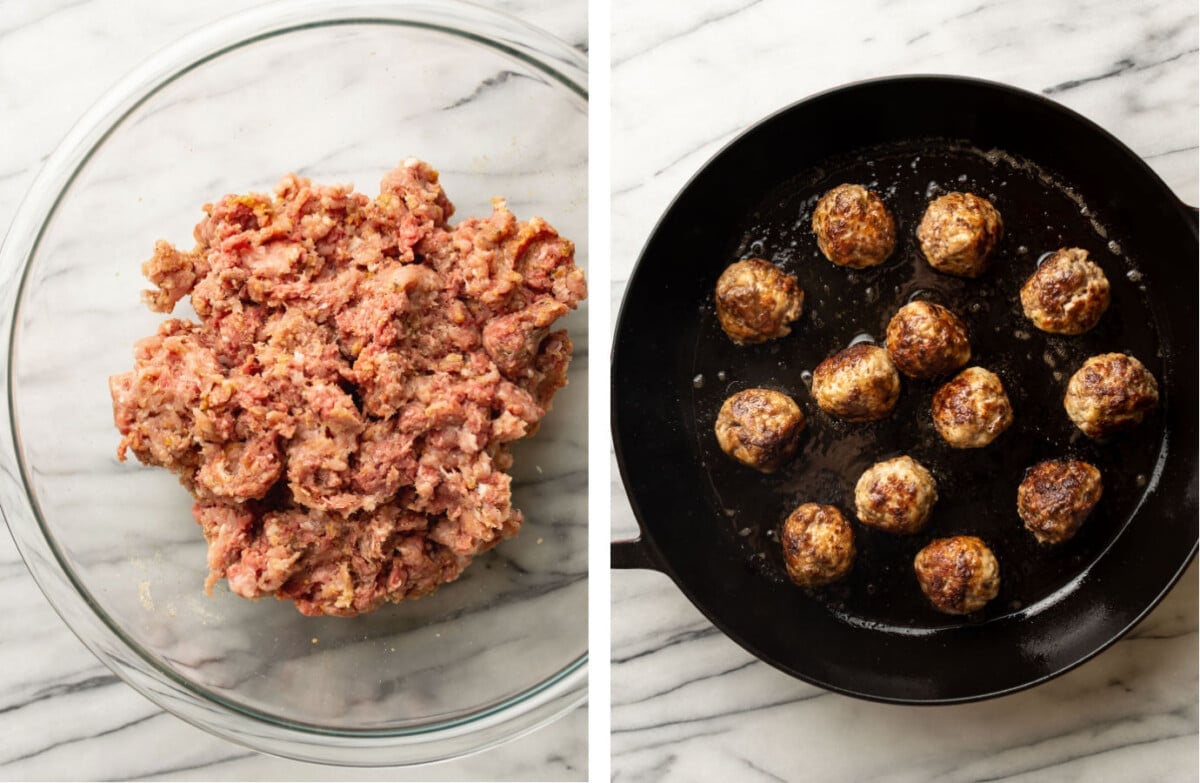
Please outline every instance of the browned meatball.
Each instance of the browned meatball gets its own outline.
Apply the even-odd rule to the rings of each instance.
[[[902,456],[875,464],[861,475],[855,490],[856,511],[860,522],[896,534],[913,534],[925,527],[938,496],[936,482],[926,467],[908,456]]]
[[[780,538],[787,572],[793,582],[804,587],[819,587],[840,579],[851,569],[856,552],[851,525],[835,506],[806,503],[795,509],[785,521]]]
[[[821,252],[834,264],[856,269],[877,266],[885,262],[892,253],[895,245],[895,222],[879,195],[859,185],[842,184],[824,194],[814,209],[812,225]]]
[[[1090,357],[1068,382],[1064,404],[1067,414],[1080,430],[1093,439],[1102,439],[1138,425],[1158,405],[1158,387],[1155,378],[1136,358],[1121,353],[1109,353]]]
[[[1088,257],[1087,251],[1079,248],[1067,248],[1059,250],[1043,261],[1022,287],[1020,297],[1024,313],[1039,330],[1055,334],[1076,335],[1089,331],[1096,325],[1107,308],[1110,300],[1110,285],[1102,269]]]
[[[1053,460],[1036,464],[1028,470],[1018,489],[1017,505],[1019,514],[1027,529],[1043,544],[1059,544],[1072,538],[1099,501],[1102,494],[1101,472],[1089,463],[1077,460]]]
[[[735,394],[726,400],[720,409],[715,425],[716,437],[722,450],[740,463],[765,473],[772,473],[794,455],[806,424],[804,414],[794,400],[782,393],[768,389],[752,388]]]
[[[982,540],[974,536],[954,536],[933,541],[918,553],[914,561],[914,569],[922,591],[937,610],[948,614],[961,615],[977,611],[998,594],[1000,581],[998,564],[992,552]]]
[[[728,336],[737,344],[754,344],[785,336],[790,333],[789,324],[799,318],[803,308],[804,294],[795,277],[785,273],[773,264],[758,258],[751,258],[731,264],[719,277],[715,291],[716,309],[721,326]]]
[[[975,278],[987,270],[989,256],[1003,235],[1003,224],[1000,214],[989,201],[971,193],[952,192],[937,198],[929,204],[918,228],[917,234],[922,252],[932,267],[941,272],[962,277]]]
[[[887,350],[898,369],[907,376],[915,378],[930,378],[957,370],[970,361],[971,349],[967,327],[954,313],[942,306],[927,301],[914,301],[901,308],[889,322],[886,335]]]
[[[856,344],[820,362],[813,372],[812,391],[818,406],[830,415],[853,422],[864,422],[886,418],[894,409],[900,393],[900,379],[892,362],[885,350],[870,344]]]
[[[1010,426],[1013,420],[1012,408],[1001,380],[994,373],[979,367],[969,367],[935,392],[932,402],[932,414],[935,427],[944,440],[954,448],[977,448],[986,446]]]

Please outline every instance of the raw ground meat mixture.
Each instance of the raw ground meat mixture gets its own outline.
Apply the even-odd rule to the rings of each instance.
[[[117,454],[173,470],[195,498],[193,513],[208,540],[209,589],[223,577],[233,592],[248,599],[269,595],[294,601],[303,614],[353,616],[392,601],[423,596],[459,576],[472,559],[518,531],[523,517],[511,504],[509,443],[534,433],[565,378],[573,346],[566,333],[550,327],[587,295],[583,271],[574,265],[574,245],[539,218],[520,223],[499,198],[491,216],[448,225],[453,209],[430,166],[410,158],[384,177],[378,198],[288,175],[274,195],[231,195],[206,206],[190,252],[160,241],[142,270],[157,288],[144,294],[151,309],[168,314],[188,294],[200,323],[171,318],[136,346],[134,371],[110,378],[115,423],[123,436]]]

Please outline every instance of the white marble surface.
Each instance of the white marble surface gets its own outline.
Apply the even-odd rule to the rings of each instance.
[[[8,534],[0,536],[0,588],[8,598],[0,656],[0,779],[295,779],[582,780],[587,768],[586,709],[578,709],[554,724],[508,744],[462,760],[414,769],[353,769],[304,764],[261,755],[212,736],[160,710],[111,674],[72,634],[47,603],[25,569]],[[253,4],[242,0],[218,0],[203,4],[141,0],[49,0],[32,3],[0,0],[0,209],[0,231],[6,228],[39,167],[76,119],[119,78],[146,57],[198,27]],[[586,4],[580,0],[496,0],[484,3],[518,15],[586,49]]]
[[[688,178],[741,129],[775,109],[816,91],[866,77],[903,73],[954,73],[998,80],[1046,94],[1100,123],[1142,156],[1186,202],[1197,204],[1197,15],[1191,0],[1133,3],[1116,0],[987,0],[966,4],[924,1],[854,0],[828,4],[767,0],[700,0],[689,5],[619,0],[613,2],[612,305],[616,313],[628,275],[653,224]],[[1077,670],[1035,690],[984,703],[944,708],[905,708],[856,701],[802,684],[757,661],[711,626],[664,575],[644,571],[616,572],[612,578],[612,779],[622,781],[767,780],[786,781],[1185,781],[1197,779],[1197,570],[1194,564],[1171,595],[1123,641]],[[613,537],[630,538],[637,530],[613,464]]]

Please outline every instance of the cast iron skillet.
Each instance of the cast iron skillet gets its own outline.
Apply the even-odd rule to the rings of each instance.
[[[612,356],[612,422],[617,459],[642,537],[612,544],[613,567],[663,570],[716,626],[760,659],[810,683],[857,697],[899,703],[950,703],[998,696],[1048,680],[1096,654],[1124,634],[1164,596],[1189,564],[1197,548],[1197,229],[1195,216],[1135,154],[1092,122],[1042,97],[999,84],[948,77],[903,77],[854,84],[801,101],[758,123],[717,154],[680,193],[654,231],[636,267],[621,307]],[[815,363],[850,343],[880,336],[892,312],[914,297],[943,302],[968,320],[976,363],[1000,373],[1017,412],[1014,426],[986,450],[952,450],[939,441],[929,422],[930,397],[938,382],[906,382],[893,418],[870,426],[831,421],[813,403],[807,387]],[[908,452],[931,468],[942,492],[929,529],[916,537],[897,538],[854,524],[859,556],[849,578],[823,591],[802,591],[784,578],[777,539],[778,523],[800,502],[834,503],[853,521],[853,483],[871,462]],[[1110,351],[1132,352],[1160,380],[1161,408],[1132,434],[1097,445],[1076,432],[1061,407],[1066,381],[1088,355]],[[807,294],[805,312],[789,337],[760,346],[734,347],[719,330],[712,308],[713,284],[725,265],[752,255],[766,257],[797,276]],[[1017,291],[1042,254],[1066,246],[1084,246],[1105,269],[1113,287],[1113,304],[1094,332],[1075,338],[1045,336],[1022,318]],[[750,385],[777,388],[795,397],[810,419],[800,455],[779,474],[768,477],[734,464],[720,453],[711,432],[717,409],[725,396]],[[990,196],[1005,217],[1007,231],[988,275],[975,282],[937,275],[921,259],[912,236],[928,198],[954,188]],[[858,273],[834,267],[818,255],[808,222],[817,196],[839,182],[862,182],[881,192],[898,219],[898,248],[886,266]],[[1088,459],[1104,473],[1105,497],[1078,537],[1057,549],[1038,546],[1015,514],[1016,489],[1027,466],[1058,455]],[[1002,564],[1002,591],[984,610],[966,619],[939,615],[926,604],[911,573],[912,557],[929,539],[968,532],[987,539]]]

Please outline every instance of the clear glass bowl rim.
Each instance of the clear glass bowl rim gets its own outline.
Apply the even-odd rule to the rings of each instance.
[[[156,54],[129,73],[84,114],[45,163],[15,215],[0,251],[0,337],[7,353],[0,375],[8,415],[0,422],[0,509],[23,559],[46,598],[80,640],[114,673],[157,705],[201,729],[256,750],[303,761],[354,766],[413,765],[461,757],[521,736],[558,718],[587,700],[587,651],[551,677],[506,701],[460,719],[398,730],[340,730],[292,722],[225,701],[168,670],[126,637],[89,598],[61,557],[27,484],[16,425],[11,384],[16,320],[27,271],[37,251],[43,231],[80,170],[126,117],[162,88],[212,59],[262,40],[314,28],[347,25],[387,25],[428,29],[481,43],[531,66],[570,91],[586,106],[587,57],[553,35],[509,15],[459,0],[303,0],[274,3],[233,15],[198,30]]]

